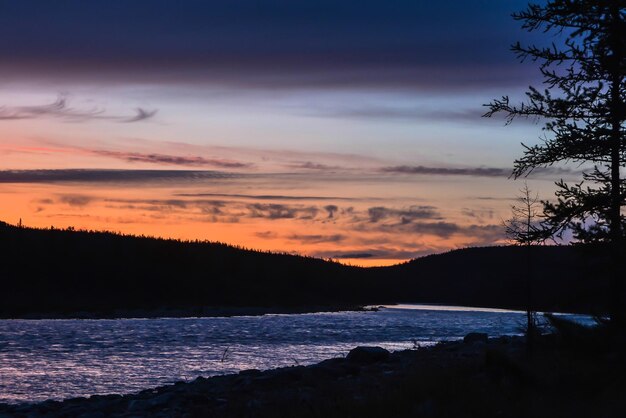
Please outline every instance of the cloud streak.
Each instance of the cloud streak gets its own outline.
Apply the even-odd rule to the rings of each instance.
[[[406,174],[427,175],[450,176],[467,176],[490,177],[507,177],[511,174],[512,170],[508,169],[488,167],[457,168],[437,167],[401,165],[399,166],[394,166],[384,167],[380,170],[385,173]]]
[[[412,206],[407,209],[397,209],[380,206],[370,207],[368,211],[369,220],[372,224],[390,218],[399,218],[402,224],[409,223],[417,219],[439,219],[442,217],[435,208],[431,206]]]
[[[316,216],[319,210],[316,206],[305,206],[295,205],[275,204],[253,203],[246,206],[249,211],[248,216],[254,218],[263,218],[271,220],[282,219],[314,219]]]
[[[379,226],[380,230],[389,232],[394,231],[415,234],[419,236],[424,235],[432,235],[444,239],[448,239],[454,236],[459,236],[471,239],[473,245],[485,245],[492,244],[501,240],[504,238],[504,232],[502,226],[499,224],[475,225],[477,224],[464,225],[453,222],[444,221],[434,222],[420,222],[422,221],[403,224],[398,224],[392,225],[388,224]]]
[[[330,196],[311,196],[289,195],[267,195],[245,194],[214,193],[177,193],[176,196],[187,197],[212,197],[231,198],[257,200],[291,200],[300,201],[298,200],[307,201],[309,200],[314,201],[323,201],[328,200],[337,201],[341,201],[364,200],[350,197]],[[329,211],[336,211],[337,207],[329,204],[325,209]]]
[[[78,207],[82,207],[86,206],[91,203],[95,199],[91,196],[76,194],[70,194],[68,195],[64,195],[60,196],[59,201],[70,206]]]
[[[118,170],[96,169],[66,169],[50,170],[41,169],[37,170],[0,170],[0,183],[61,183],[66,182],[89,183],[114,182],[142,182],[165,181],[197,181],[211,179],[225,179],[237,177],[235,174],[216,171],[169,170]]]
[[[59,97],[55,102],[43,105],[23,106],[13,106],[15,107],[4,106],[0,107],[0,121],[30,120],[34,119],[47,118],[59,119],[68,122],[84,122],[96,120],[105,120],[123,123],[133,123],[147,120],[155,116],[158,110],[148,110],[141,108],[137,108],[134,116],[109,115],[102,109],[91,109],[83,110],[70,107],[65,97]]]
[[[413,120],[420,121],[436,121],[477,122],[482,122],[481,116],[485,113],[479,108],[475,108],[455,110],[427,109],[376,105],[359,105],[361,106],[343,107],[307,107],[303,114],[309,116],[339,118],[349,118],[371,120],[396,120],[409,121]]]
[[[199,156],[182,156],[154,153],[125,152],[102,150],[91,150],[90,153],[101,156],[114,158],[133,163],[144,163],[170,165],[176,165],[192,167],[212,167],[229,169],[248,168],[252,166],[252,164],[227,159],[207,158]]]
[[[287,168],[288,167],[296,169],[313,170],[337,170],[342,168],[340,166],[323,164],[310,161],[305,161],[307,162],[295,163],[287,164]]]
[[[335,243],[337,243],[345,240],[346,236],[342,234],[323,235],[319,234],[292,234],[287,237],[288,240],[295,241],[305,244]]]
[[[390,166],[381,168],[380,171],[384,173],[400,174],[421,175],[450,176],[494,177],[498,177],[503,178],[510,177],[512,173],[512,169],[489,167],[470,167],[464,168],[442,167],[433,167],[418,165],[414,166],[410,165],[401,165],[397,166]],[[555,167],[539,167],[533,170],[533,175],[576,175],[581,173],[567,168]]]

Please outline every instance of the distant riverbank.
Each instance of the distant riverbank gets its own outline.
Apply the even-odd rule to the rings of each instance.
[[[356,305],[348,305],[344,306],[313,306],[291,307],[206,307],[173,309],[169,308],[153,309],[123,309],[96,311],[56,312],[38,312],[0,317],[0,319],[99,319],[140,319],[169,318],[202,318],[248,316],[258,316],[272,314],[296,314],[353,311],[369,311],[374,310],[378,308]]]

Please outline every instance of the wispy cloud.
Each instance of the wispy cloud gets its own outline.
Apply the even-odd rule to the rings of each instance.
[[[120,122],[128,123],[137,122],[149,119],[155,116],[157,112],[157,110],[148,110],[141,108],[136,108],[136,115],[125,120],[121,120]]]
[[[278,237],[278,235],[276,232],[272,231],[259,231],[254,234],[257,237],[264,239],[274,239]]]
[[[337,106],[309,106],[301,112],[307,116],[320,117],[341,118],[373,120],[386,119],[408,121],[414,120],[420,121],[475,122],[485,122],[481,118],[485,111],[480,107],[455,110],[433,109],[385,105],[363,104],[365,105]]]
[[[80,194],[69,194],[67,195],[61,195],[59,198],[59,202],[72,206],[78,207],[82,207],[86,206],[91,203],[95,199],[91,196]]]
[[[335,215],[339,209],[338,206],[334,205],[326,205],[322,208],[327,212],[328,215],[327,216],[328,219],[331,219],[335,217]]]
[[[311,200],[312,201],[323,201],[327,200],[338,201],[342,201],[363,200],[363,199],[341,196],[312,196],[290,195],[267,195],[245,194],[214,193],[213,193],[176,193],[175,196],[188,197],[218,197],[257,200],[292,200],[296,201],[300,200],[305,201]],[[327,210],[334,208],[337,206],[329,205]]]
[[[319,216],[323,209],[315,205],[286,204],[270,203],[257,203],[234,200],[188,199],[108,199],[103,199],[111,209],[125,209],[172,214],[176,213],[182,215],[199,218],[199,220],[207,220],[206,215],[210,222],[223,222],[228,223],[237,222],[242,219],[277,221],[278,220],[307,221],[314,221],[321,222],[326,220],[327,216]],[[262,238],[274,238],[275,235],[268,234]]]
[[[438,219],[442,217],[435,208],[431,206],[414,206],[404,209],[399,209],[380,206],[370,207],[368,210],[369,221],[375,223],[392,217],[397,218],[404,224],[405,224],[417,219]]]
[[[241,168],[249,168],[253,164],[225,159],[212,159],[199,156],[182,156],[154,153],[125,152],[102,150],[90,150],[92,154],[119,159],[133,163],[146,163],[172,165],[176,165],[192,167],[210,167],[234,169]]]
[[[399,232],[419,235],[431,235],[446,239],[456,236],[464,237],[470,239],[474,245],[492,244],[504,238],[504,232],[502,226],[499,224],[478,225],[474,224],[467,225],[449,221],[427,222],[418,221],[420,222],[414,222],[402,224],[383,224],[377,228],[382,231],[398,233]]]
[[[422,235],[433,235],[444,238],[448,238],[454,234],[458,234],[462,232],[462,227],[455,223],[442,221],[440,222],[416,222],[409,225],[407,229],[414,233]]]
[[[193,144],[181,142],[164,142],[134,137],[124,137],[123,141],[107,146],[86,146],[84,141],[75,142],[71,145],[66,142],[37,138],[28,143],[16,144],[12,143],[0,144],[0,152],[9,153],[45,154],[90,155],[136,163],[167,164],[194,167],[211,167],[237,169],[254,168],[256,172],[264,171],[273,175],[296,176],[303,178],[313,175],[328,175],[338,176],[342,174],[348,176],[366,171],[371,175],[377,175],[378,168],[386,163],[381,158],[348,153],[296,151],[289,149],[266,149],[250,147],[235,147]],[[285,173],[285,167],[293,169]]]
[[[301,219],[311,219],[315,218],[319,210],[317,206],[307,206],[293,205],[275,204],[254,203],[247,205],[249,212],[248,216],[255,218],[264,218],[272,220],[275,219],[292,219],[296,218]]]
[[[323,235],[319,234],[292,234],[287,237],[288,240],[295,241],[306,244],[332,243],[337,243],[345,240],[346,236],[342,234]]]
[[[0,107],[0,121],[26,120],[44,118],[53,118],[62,120],[68,122],[85,122],[93,120],[106,120],[123,123],[130,123],[142,121],[149,119],[155,116],[158,110],[148,110],[141,108],[137,108],[134,115],[108,115],[104,109],[77,109],[69,106],[67,98],[61,96],[55,102],[43,105],[21,106],[4,106]]]
[[[307,162],[293,163],[287,164],[287,167],[298,169],[315,170],[337,170],[342,168],[336,165],[330,165],[309,161],[305,161]]]
[[[398,166],[383,167],[380,171],[387,173],[409,174],[432,175],[439,175],[448,176],[452,175],[461,176],[508,177],[511,173],[513,169],[508,169],[488,167],[455,168],[445,167],[436,167],[402,165]]]
[[[335,259],[361,259],[372,258],[377,255],[373,252],[336,252],[332,253],[323,253],[328,257]],[[327,254],[332,254],[330,256]]]
[[[487,208],[462,208],[461,213],[465,216],[469,218],[473,218],[482,221],[488,219],[493,219],[495,214],[493,209]]]
[[[433,167],[418,165],[401,165],[397,166],[390,166],[381,168],[380,171],[387,173],[425,175],[452,176],[465,176],[488,177],[509,177],[512,173],[512,169],[489,167],[465,167],[461,168],[449,167]],[[558,167],[539,167],[533,170],[533,175],[575,175],[580,174],[580,171],[575,171],[568,168]]]

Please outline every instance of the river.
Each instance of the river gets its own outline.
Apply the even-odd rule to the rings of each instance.
[[[343,356],[356,345],[376,345],[396,350],[461,338],[469,332],[485,332],[492,336],[520,334],[525,320],[525,313],[510,311],[422,305],[399,305],[374,311],[208,318],[111,319],[103,320],[0,320],[0,402],[28,402],[112,393],[127,393],[184,380],[236,372],[246,369],[264,369],[294,365],[307,365],[332,357]],[[574,316],[578,320],[589,321],[586,317]]]

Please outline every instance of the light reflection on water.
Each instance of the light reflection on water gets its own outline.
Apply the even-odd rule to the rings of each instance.
[[[94,320],[0,320],[0,402],[27,402],[111,393],[128,393],[177,381],[233,372],[251,368],[264,369],[286,366],[311,364],[327,358],[342,356],[357,345],[378,345],[393,350],[412,348],[415,342],[422,345],[445,339],[459,339],[470,331],[485,332],[490,335],[519,334],[525,317],[523,313],[506,311],[447,309],[439,307],[412,309],[407,305],[399,309],[382,309],[377,312],[351,312],[223,318],[185,318]]]

